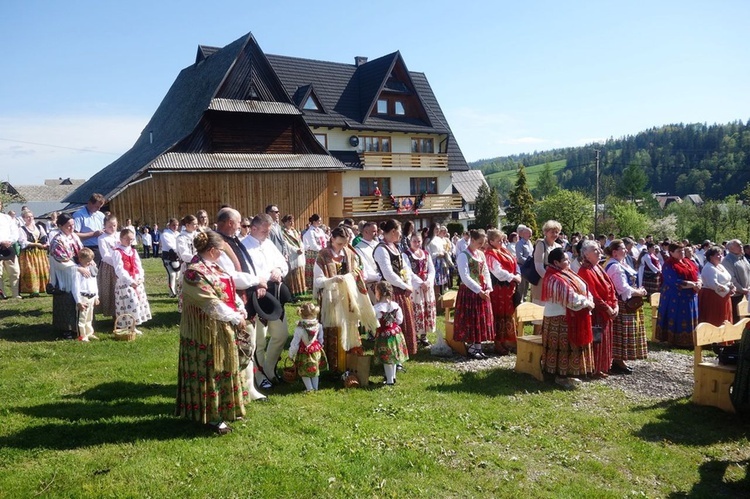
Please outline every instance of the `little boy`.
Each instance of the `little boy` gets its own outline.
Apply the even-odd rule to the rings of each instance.
[[[77,305],[78,313],[78,323],[79,341],[87,342],[91,339],[98,339],[94,334],[93,326],[94,306],[99,304],[97,281],[96,276],[97,272],[97,268],[94,262],[94,254],[92,250],[87,248],[82,248],[78,255],[78,267],[89,270],[90,277],[86,277],[79,271],[76,272],[76,280],[74,285],[73,294]]]

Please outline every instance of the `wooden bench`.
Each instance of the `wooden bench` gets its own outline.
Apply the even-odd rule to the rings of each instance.
[[[531,375],[540,381],[544,381],[541,364],[543,352],[542,335],[524,335],[524,324],[528,322],[538,322],[543,320],[544,307],[530,302],[526,302],[519,305],[516,309],[517,335],[517,349],[515,371],[519,373],[526,373]]]
[[[652,323],[651,340],[653,341],[657,341],[656,334],[657,325],[658,317],[658,311],[660,300],[660,293],[654,293],[650,296],[651,314]]]
[[[750,319],[744,318],[735,324],[726,323],[719,328],[708,323],[700,323],[693,332],[694,350],[694,390],[692,398],[693,403],[700,405],[714,406],[728,412],[735,413],[734,408],[729,397],[729,389],[734,380],[736,369],[735,365],[718,365],[718,359],[703,359],[703,352],[704,348],[710,348],[712,344],[730,341],[738,341],[741,337],[746,325]]]
[[[445,318],[445,341],[451,348],[455,352],[465,357],[467,353],[465,342],[455,341],[453,337],[454,333],[454,323],[453,316],[456,298],[457,296],[457,291],[451,290],[442,295],[441,299],[444,310]]]

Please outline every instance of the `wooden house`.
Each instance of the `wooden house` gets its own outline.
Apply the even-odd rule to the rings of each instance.
[[[215,214],[221,205],[231,205],[245,215],[253,215],[272,202],[302,222],[315,212],[332,224],[345,217],[373,220],[394,217],[420,218],[422,223],[450,218],[452,212],[461,210],[461,197],[452,193],[451,172],[468,168],[424,75],[408,71],[399,52],[368,62],[362,58],[352,65],[302,59],[264,54],[250,33],[222,48],[199,46],[195,62],[181,72],[134,146],[125,154],[91,178],[65,200],[73,204],[84,204],[93,191],[103,194],[109,201],[109,211],[145,223],[158,223],[202,209]]]

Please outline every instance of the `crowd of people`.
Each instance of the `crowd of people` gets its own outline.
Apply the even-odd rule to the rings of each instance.
[[[264,212],[247,218],[229,206],[220,208],[212,225],[206,211],[169,219],[162,231],[157,224],[135,228],[128,218],[120,230],[116,216],[101,212],[105,199],[97,193],[75,213],[55,216],[54,223],[37,223],[28,208],[16,219],[0,214],[0,249],[4,274],[11,281],[8,296],[53,294],[53,326],[67,337],[86,342],[97,338],[92,326],[94,312],[114,318],[129,315],[137,327],[151,319],[141,258],[161,257],[166,273],[166,289],[181,312],[177,414],[210,425],[218,434],[231,431],[227,423],[245,416],[245,402],[262,401],[278,382],[277,365],[291,332],[284,306],[311,294],[313,303],[301,304],[288,355],[308,391],[318,390],[321,371],[345,372],[348,353],[361,352],[363,337],[374,341],[374,350],[385,371],[385,384],[393,385],[409,357],[431,346],[441,294],[457,283],[453,340],[466,343],[468,358],[483,359],[488,342],[497,356],[516,352],[516,307],[525,300],[544,306],[542,326],[543,370],[563,388],[576,388],[584,377],[598,378],[633,373],[629,362],[648,357],[643,303],[652,293],[661,292],[656,338],[675,347],[692,348],[692,332],[699,321],[719,324],[737,320],[739,303],[750,291],[750,258],[738,239],[717,246],[708,241],[695,248],[686,241],[654,242],[651,235],[635,241],[632,237],[565,235],[559,222],[547,220],[538,239],[524,224],[508,235],[497,229],[468,231],[451,237],[439,223],[418,231],[412,222],[345,220],[336,227],[326,227],[319,215],[312,215],[301,232],[294,217],[269,204]]]

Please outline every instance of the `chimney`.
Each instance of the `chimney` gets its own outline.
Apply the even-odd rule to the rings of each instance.
[[[368,59],[368,57],[362,56],[355,56],[355,66],[358,67],[367,63]]]

